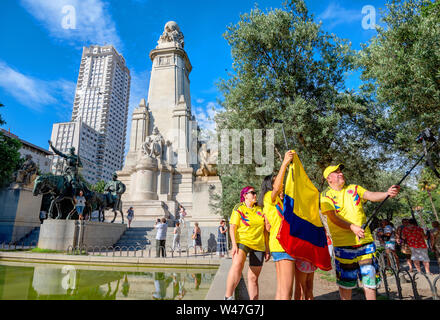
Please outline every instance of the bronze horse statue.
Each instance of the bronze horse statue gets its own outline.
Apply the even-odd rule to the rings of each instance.
[[[56,219],[62,219],[63,215],[61,208],[61,202],[64,200],[70,200],[73,208],[67,215],[66,219],[70,220],[75,212],[76,212],[73,197],[73,189],[66,183],[66,179],[64,176],[52,175],[41,175],[37,177],[34,184],[33,193],[34,197],[40,194],[51,194],[53,199],[52,198],[48,213],[48,218],[54,219],[53,208],[54,210],[54,205],[57,211]],[[114,217],[111,223],[115,221],[118,211],[120,212],[122,219],[122,223],[124,223],[124,218],[122,210],[122,203],[120,200],[110,201],[106,194],[104,194],[90,190],[85,186],[82,188],[86,202],[86,207],[84,213],[88,216],[88,220],[90,220],[92,211],[97,210],[99,211],[99,216],[98,221],[103,222],[105,221],[104,211],[111,209],[114,213]]]
[[[103,222],[105,221],[105,210],[112,210],[114,213],[114,217],[111,222],[112,224],[115,220],[117,215],[118,210],[121,215],[122,221],[122,225],[124,222],[124,217],[122,209],[122,203],[120,200],[112,201],[114,202],[109,201],[109,199],[106,194],[99,193],[95,193],[94,203],[95,202],[96,203],[96,207],[99,212],[99,216],[98,221]]]
[[[34,182],[33,193],[34,196],[47,194],[51,194],[53,198],[50,204],[48,212],[48,218],[52,219],[54,218],[53,211],[55,205],[57,212],[57,217],[54,219],[61,219],[63,215],[61,208],[61,202],[66,199],[70,200],[73,207],[74,207],[73,193],[71,187],[69,187],[64,176],[46,175],[39,175]]]

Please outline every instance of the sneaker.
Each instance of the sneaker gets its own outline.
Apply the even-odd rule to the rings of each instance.
[[[234,300],[233,297],[234,296],[226,297],[225,295],[224,300]]]

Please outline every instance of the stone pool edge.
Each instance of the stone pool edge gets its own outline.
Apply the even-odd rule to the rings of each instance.
[[[83,265],[110,266],[143,267],[141,266],[168,268],[176,267],[195,268],[218,268],[216,274],[204,300],[223,300],[226,287],[226,281],[229,270],[232,263],[232,259],[218,258],[214,259],[208,258],[154,258],[132,257],[115,257],[99,256],[71,255],[47,253],[11,252],[0,252],[0,261],[15,261],[24,262],[47,263],[65,263]],[[239,287],[236,289],[241,291],[244,281],[240,281]]]

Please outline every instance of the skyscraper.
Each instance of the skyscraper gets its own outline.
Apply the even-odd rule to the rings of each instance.
[[[87,180],[91,183],[101,180],[110,180],[113,172],[121,170],[123,165],[130,86],[130,72],[126,66],[125,59],[111,45],[105,46],[92,45],[83,49],[71,120],[72,123],[87,124],[87,129],[91,129],[95,132],[89,134],[98,137],[96,145],[96,155],[88,154],[89,164],[93,170],[86,168],[89,173]],[[78,145],[68,145],[63,142],[60,148],[66,150],[71,146],[76,147],[81,157],[82,150],[92,150],[89,145],[85,148],[80,145],[87,142],[87,136],[76,139]],[[59,128],[66,127],[53,125],[52,140],[57,138]],[[65,141],[73,141],[71,138]]]

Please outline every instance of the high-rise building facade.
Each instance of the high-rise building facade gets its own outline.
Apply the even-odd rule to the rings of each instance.
[[[95,177],[92,182],[86,178],[90,183],[101,180],[110,180],[114,172],[122,169],[124,156],[131,76],[124,59],[111,45],[105,46],[97,46],[83,47],[83,50],[74,101],[71,123],[84,123],[96,132],[98,139],[96,146],[96,154],[92,159],[90,170]],[[82,144],[85,142],[79,139],[79,150],[83,149]],[[68,149],[69,145],[65,144],[62,149]]]
[[[84,123],[80,121],[76,121],[61,123],[55,123],[53,126],[51,140],[55,148],[65,154],[68,154],[71,147],[75,147],[75,152],[79,155],[83,167],[78,170],[81,174],[89,183],[94,184],[100,180],[100,176],[98,174],[97,159],[98,151],[98,142],[101,136],[95,130]],[[55,155],[52,162],[52,173],[59,175],[63,174],[65,167],[65,162],[62,157]]]

